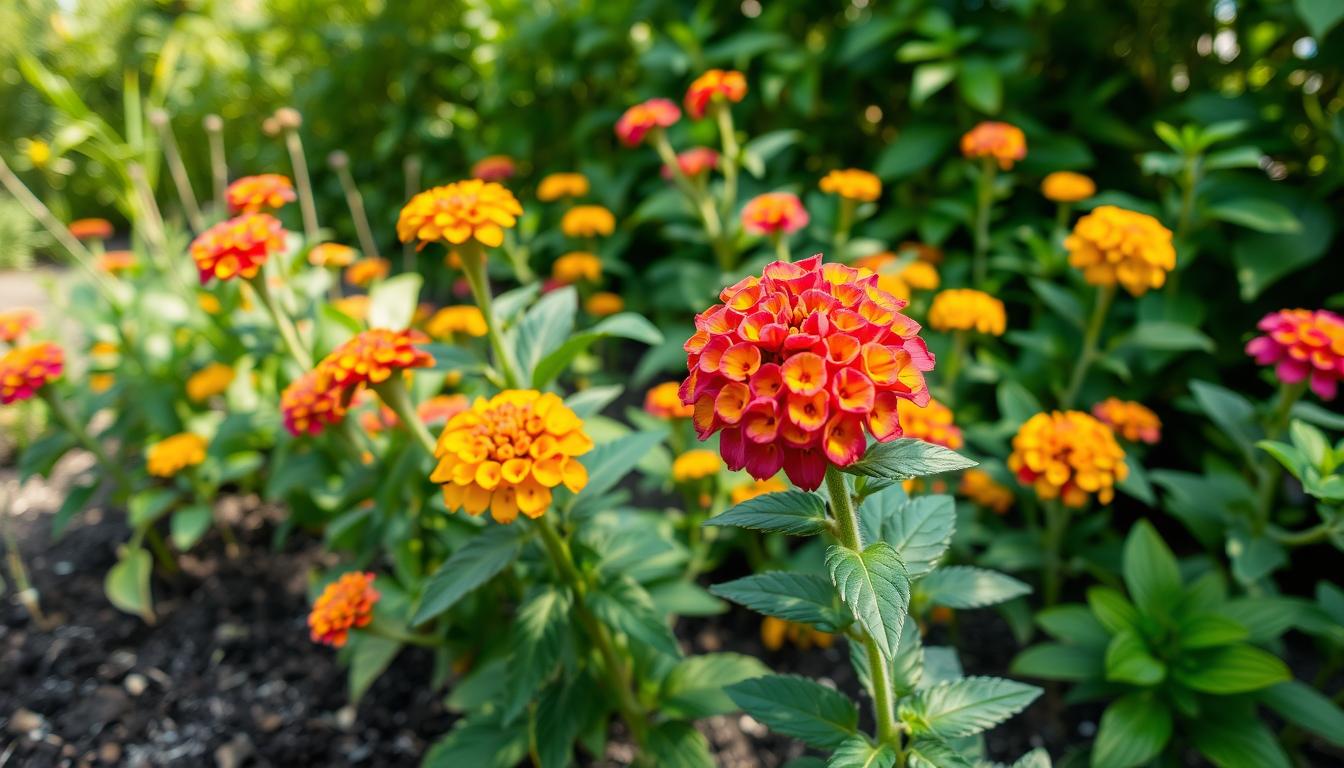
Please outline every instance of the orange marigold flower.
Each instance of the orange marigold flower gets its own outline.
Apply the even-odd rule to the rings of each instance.
[[[112,237],[114,233],[113,225],[108,220],[100,218],[86,218],[72,221],[68,228],[69,233],[78,240],[105,240]]]
[[[318,374],[317,387],[324,389],[340,389],[346,392],[344,399],[347,403],[355,391],[365,385],[377,385],[387,380],[398,370],[433,366],[433,357],[413,345],[429,341],[425,335],[414,329],[397,331],[381,328],[363,331],[340,345],[319,362],[315,369]]]
[[[370,257],[357,260],[344,269],[344,278],[347,283],[359,287],[367,287],[378,281],[385,279],[390,272],[390,262],[386,259],[378,257]]]
[[[800,650],[809,650],[814,647],[821,648],[828,648],[834,643],[834,635],[817,630],[808,625],[784,620],[771,616],[767,616],[762,619],[761,632],[762,645],[769,651],[780,651],[787,641]]]
[[[38,317],[36,310],[26,307],[21,307],[15,309],[0,311],[0,342],[13,344],[37,325]]]
[[[281,394],[281,409],[286,429],[295,436],[318,434],[328,425],[340,422],[345,416],[347,406],[340,389],[319,385],[319,372],[313,369],[291,383]]]
[[[229,210],[233,213],[256,213],[268,210],[277,210],[297,199],[291,179],[279,174],[270,173],[241,177],[227,187],[225,195]]]
[[[593,253],[580,251],[567,253],[557,258],[552,267],[552,279],[563,285],[578,283],[582,281],[597,282],[602,276],[602,261]]]
[[[543,202],[550,202],[564,198],[575,198],[587,195],[590,190],[590,184],[588,179],[583,173],[569,172],[548,174],[538,184],[537,195],[538,199]]]
[[[840,264],[824,264],[819,254],[797,263],[775,262],[767,265],[761,277],[750,276],[720,292],[721,302],[695,317],[696,333],[685,343],[690,373],[680,388],[681,402],[694,405],[694,423],[701,439],[720,431],[720,451],[729,470],[745,469],[756,479],[767,479],[783,468],[794,485],[811,491],[820,486],[828,463],[843,467],[855,462],[867,448],[865,429],[881,442],[902,436],[897,401],[908,398],[922,405],[930,400],[923,373],[932,369],[935,361],[918,335],[920,326],[899,312],[906,303],[877,287],[877,276]]]
[[[317,245],[310,249],[307,258],[311,265],[322,268],[344,268],[352,265],[356,259],[356,251],[352,248],[342,244],[331,242],[325,242]]]
[[[235,377],[234,369],[230,366],[219,362],[213,362],[190,376],[186,383],[186,391],[190,400],[200,403],[226,391]]]
[[[1060,203],[1073,203],[1092,197],[1096,192],[1096,186],[1092,179],[1082,174],[1065,171],[1049,173],[1043,180],[1041,186],[1042,194],[1049,200]]]
[[[489,182],[500,182],[510,178],[516,173],[516,166],[514,160],[506,155],[489,155],[477,161],[471,168],[471,174],[473,178]]]
[[[1159,442],[1161,433],[1161,421],[1153,411],[1138,402],[1124,401],[1115,397],[1111,397],[1093,407],[1093,415],[1130,443],[1141,441],[1152,445]]]
[[[514,228],[523,212],[522,207],[510,190],[495,182],[472,179],[432,188],[414,196],[401,211],[397,226],[398,236],[402,242],[420,241],[419,248],[435,241],[457,246],[473,240],[490,247],[498,247],[504,241],[504,230]]]
[[[746,203],[741,212],[742,227],[749,233],[766,236],[796,233],[809,223],[809,216],[802,203],[795,194],[784,192],[773,192],[756,196]]]
[[[1000,337],[1006,330],[1006,315],[1003,302],[987,293],[972,289],[949,289],[936,294],[929,309],[928,320],[930,327],[940,331],[971,330]]]
[[[1084,507],[1093,493],[1102,504],[1109,504],[1114,496],[1114,486],[1128,476],[1125,454],[1110,428],[1089,414],[1077,411],[1037,413],[1021,426],[1013,439],[1008,465],[1022,484],[1031,486],[1042,500],[1060,499],[1069,507]]]
[[[959,491],[966,498],[1000,515],[1006,514],[1016,500],[1012,490],[996,482],[991,475],[983,470],[971,468],[965,471],[962,476]]]
[[[588,483],[587,469],[577,458],[593,449],[593,442],[584,431],[584,423],[555,393],[542,393],[532,390],[506,390],[487,400],[479,397],[470,408],[452,417],[438,439],[436,450],[438,463],[430,478],[443,486],[444,500],[449,510],[464,509],[471,515],[479,515],[487,509],[498,523],[513,523],[519,511],[531,518],[540,517],[551,503],[552,489],[561,484],[576,494]]]
[[[150,475],[163,478],[173,477],[183,469],[198,465],[205,461],[207,444],[205,438],[190,432],[185,432],[171,436],[149,446],[146,452],[147,470]]]
[[[0,358],[0,404],[8,404],[29,399],[48,383],[60,377],[64,366],[64,354],[62,348],[53,342],[41,342],[34,344],[10,348]]]
[[[1008,123],[993,121],[986,121],[978,124],[964,135],[961,140],[961,151],[966,158],[993,158],[1002,170],[1009,170],[1018,161],[1022,160],[1026,155],[1027,148],[1025,136],[1021,129]]]
[[[374,573],[348,572],[327,586],[315,602],[308,618],[308,624],[312,641],[338,648],[343,647],[347,642],[350,629],[368,626],[372,622],[374,606],[381,596],[372,586],[375,578]]]
[[[488,330],[484,316],[480,309],[473,305],[455,305],[442,308],[433,315],[425,325],[426,332],[432,337],[438,339],[447,339],[457,333],[479,338],[486,335]]]
[[[651,415],[662,419],[691,418],[694,411],[693,406],[682,403],[679,393],[679,382],[664,382],[649,389],[645,396],[644,410]]]
[[[689,482],[715,476],[723,466],[721,460],[717,454],[712,451],[703,449],[694,449],[675,457],[672,467],[672,475],[675,482]]]
[[[835,194],[845,199],[860,202],[872,202],[880,197],[882,185],[880,179],[873,173],[859,169],[832,170],[821,180],[819,186],[822,191],[829,194]]]
[[[1282,383],[1293,385],[1310,378],[1310,388],[1323,400],[1333,400],[1337,393],[1339,381],[1344,378],[1344,318],[1326,310],[1293,309],[1270,313],[1259,322],[1258,328],[1266,334],[1255,338],[1246,345],[1246,351],[1260,366],[1275,365],[1275,374]]]
[[[898,401],[898,413],[905,437],[919,439],[957,451],[965,445],[961,429],[955,425],[952,410],[936,400],[930,400],[923,408],[908,400]]]
[[[940,278],[936,269],[931,263],[920,261],[907,262],[900,267],[900,258],[893,252],[880,252],[857,260],[853,265],[877,273],[879,287],[901,299],[909,299],[913,289],[924,290],[936,290],[940,284]]]
[[[1152,216],[1112,206],[1100,206],[1076,222],[1073,231],[1065,240],[1070,265],[1083,270],[1084,279],[1093,285],[1112,286],[1118,282],[1134,297],[1164,285],[1167,273],[1175,268],[1176,255],[1172,241],[1172,232]]]
[[[126,250],[110,250],[97,255],[97,266],[100,270],[113,275],[118,275],[134,269],[138,263],[137,255],[132,251]]]
[[[639,145],[653,128],[665,128],[674,124],[680,119],[681,111],[672,101],[662,98],[654,98],[630,107],[618,120],[615,126],[615,132],[619,140],[624,144],[631,147]]]
[[[360,294],[342,297],[331,302],[332,306],[338,311],[350,318],[362,322],[366,321],[370,310],[371,300],[367,295]]]
[[[618,294],[610,292],[595,292],[585,301],[584,307],[587,312],[595,317],[604,317],[616,314],[624,310],[625,304],[624,299]]]
[[[763,480],[755,480],[733,488],[730,494],[732,504],[736,505],[765,494],[787,491],[788,487],[784,482],[774,478]]]
[[[191,243],[190,252],[198,269],[202,286],[212,278],[227,280],[239,276],[249,279],[255,277],[271,254],[284,249],[284,230],[279,220],[266,213],[247,213],[214,225],[201,234]]]
[[[713,101],[738,103],[742,101],[747,91],[747,83],[743,73],[733,70],[711,69],[694,80],[685,94],[684,103],[687,112],[693,120],[702,118]]]
[[[695,179],[718,167],[719,155],[717,151],[707,147],[696,147],[682,152],[677,155],[677,165],[682,175],[688,178]],[[666,179],[670,179],[674,176],[670,166],[664,165],[660,174]]]
[[[615,217],[609,209],[599,205],[578,205],[565,212],[561,221],[562,232],[567,236],[577,238],[586,238],[600,236],[609,236],[614,232],[615,224]]]

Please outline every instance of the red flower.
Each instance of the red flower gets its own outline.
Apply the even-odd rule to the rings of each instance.
[[[48,383],[58,378],[63,371],[64,361],[63,349],[51,341],[34,344],[10,349],[0,357],[0,404],[8,404],[29,399]]]
[[[256,276],[270,255],[284,248],[284,231],[279,220],[266,213],[247,213],[214,225],[202,233],[191,243],[190,253],[197,266],[202,286],[214,277],[224,281],[239,275],[249,279]]]
[[[654,98],[629,108],[616,123],[615,132],[622,143],[631,147],[639,145],[650,130],[656,127],[666,128],[674,124],[680,119],[681,111],[672,101],[662,98]]]
[[[1325,310],[1280,310],[1265,316],[1257,326],[1266,334],[1249,341],[1245,350],[1260,365],[1274,365],[1276,375],[1284,384],[1296,384],[1310,377],[1310,388],[1323,400],[1331,400],[1336,396],[1340,380],[1344,378],[1344,318]]]
[[[784,192],[773,192],[760,195],[747,202],[742,209],[741,215],[743,226],[747,232],[760,235],[791,234],[805,227],[809,221],[809,215],[796,195]]]
[[[682,152],[677,155],[677,163],[683,176],[693,179],[718,167],[719,155],[715,150],[705,147],[696,147]],[[662,177],[670,180],[673,176],[671,167],[664,165],[661,171]]]
[[[711,69],[697,78],[687,90],[684,101],[687,113],[694,119],[702,118],[712,100],[717,97],[735,103],[742,101],[747,91],[745,76],[740,72],[731,70]]]
[[[681,402],[694,405],[694,423],[701,439],[720,431],[720,452],[730,470],[744,469],[761,481],[783,469],[796,486],[810,491],[820,486],[828,463],[843,467],[861,458],[867,447],[865,429],[881,442],[902,436],[897,403],[904,398],[923,406],[930,400],[923,373],[933,368],[934,359],[918,335],[920,326],[899,312],[907,303],[878,288],[876,275],[862,276],[859,270],[839,264],[824,264],[818,255],[797,263],[775,262],[766,267],[761,278],[750,276],[720,293],[721,303],[696,316],[696,333],[685,343],[690,374],[680,387]]]
[[[261,174],[239,178],[228,186],[225,193],[226,200],[230,211],[236,213],[257,213],[268,209],[277,210],[296,199],[294,188],[289,178],[279,174]]]

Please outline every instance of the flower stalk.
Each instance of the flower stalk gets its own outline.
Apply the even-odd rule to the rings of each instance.
[[[190,181],[189,176],[178,147],[168,114],[161,110],[154,110],[148,119],[158,133],[168,169],[172,178],[185,214],[192,229],[198,233],[205,228],[204,218]]]
[[[381,258],[373,236],[364,205],[362,196],[349,168],[349,157],[343,152],[336,152],[329,159],[329,164],[336,172],[346,200],[361,248],[366,257]]]
[[[492,296],[486,272],[486,255],[482,246],[471,239],[459,247],[463,270],[474,299],[484,318],[497,370],[507,389],[518,385],[518,380],[507,356],[502,334],[492,310]]]
[[[1073,408],[1089,368],[1098,356],[1100,335],[1110,306],[1115,296],[1116,286],[1112,284],[1098,287],[1092,314],[1084,332],[1082,349],[1075,363],[1067,388],[1061,397],[1061,406],[1065,409]]]
[[[977,287],[982,287],[987,274],[987,263],[990,241],[990,223],[994,194],[994,184],[997,172],[995,161],[992,157],[983,157],[981,161],[976,190],[977,195],[973,237],[973,255],[972,282]]]
[[[383,382],[372,387],[386,405],[390,407],[423,450],[432,458],[435,454],[436,442],[418,415],[405,382],[400,376],[395,374]]]
[[[301,122],[296,111],[287,110],[294,113],[282,122],[286,148],[290,157],[296,183],[306,241],[309,245],[316,244],[319,239],[319,227],[316,212],[314,194],[301,138],[298,131]]]
[[[297,330],[289,316],[278,304],[276,298],[270,291],[266,281],[265,273],[261,272],[247,281],[256,292],[262,304],[280,333],[282,340],[290,355],[303,370],[310,370],[314,367],[311,354],[301,341]]]
[[[1056,498],[1044,503],[1044,527],[1042,531],[1042,548],[1044,561],[1042,575],[1042,589],[1045,608],[1053,606],[1058,602],[1062,585],[1062,543],[1071,515],[1070,510]]]
[[[682,171],[675,152],[662,128],[653,128],[649,134],[653,145],[664,165],[668,167],[675,183],[699,214],[712,248],[715,253],[719,268],[725,272],[731,271],[736,265],[736,254],[735,249],[727,237],[719,212],[707,191],[698,190],[685,175]]]

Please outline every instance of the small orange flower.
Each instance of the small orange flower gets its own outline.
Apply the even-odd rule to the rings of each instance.
[[[1176,254],[1172,241],[1173,233],[1152,216],[1112,206],[1100,206],[1078,220],[1064,244],[1069,253],[1070,266],[1083,270],[1083,277],[1090,284],[1101,286],[1120,284],[1134,297],[1164,285],[1167,273],[1175,268]]]
[[[212,294],[206,293],[199,293],[197,296],[197,302],[199,307],[208,314],[213,315],[219,314],[222,310],[222,305],[218,298]]]
[[[814,647],[825,649],[830,647],[834,641],[834,635],[817,630],[808,625],[784,620],[771,616],[767,616],[762,619],[761,632],[762,645],[771,652],[782,650],[786,640],[800,650],[809,650]]]
[[[665,128],[674,124],[680,119],[681,111],[672,101],[662,98],[653,98],[629,108],[616,123],[615,130],[617,136],[624,145],[632,147],[640,144],[651,129],[658,128]]]
[[[565,212],[561,221],[561,229],[566,236],[576,238],[588,238],[600,236],[610,236],[615,230],[615,217],[609,209],[599,205],[578,205]]]
[[[438,339],[449,339],[455,334],[463,334],[478,338],[487,335],[488,331],[484,316],[480,309],[473,305],[454,305],[438,310],[425,325],[426,332],[432,337]]]
[[[934,265],[940,264],[943,260],[943,252],[938,247],[914,241],[904,241],[898,246],[897,251],[900,255],[909,252],[913,252],[917,260]]]
[[[602,263],[596,255],[589,252],[569,252],[557,258],[552,267],[552,279],[561,284],[568,285],[583,281],[596,282],[602,277]]]
[[[402,242],[419,241],[419,248],[435,241],[457,246],[473,240],[489,247],[497,247],[503,243],[505,230],[516,226],[518,217],[523,213],[522,206],[508,189],[495,182],[472,179],[433,188],[415,195],[401,211],[397,226],[398,236]]]
[[[913,290],[936,290],[940,284],[940,278],[937,271],[932,264],[922,261],[913,261],[898,267],[900,260],[896,254],[891,252],[881,252],[856,260],[854,266],[870,270],[878,275],[878,286],[897,297],[903,299],[909,299]]]
[[[682,152],[677,155],[677,165],[682,175],[691,179],[695,179],[718,167],[719,159],[718,152],[707,147],[696,147]],[[672,167],[664,165],[660,173],[666,180],[673,177]]]
[[[344,269],[344,278],[347,283],[359,287],[367,287],[378,281],[385,279],[390,272],[390,261],[379,257],[370,257],[354,261]]]
[[[389,379],[395,371],[434,365],[433,357],[413,345],[428,341],[424,334],[412,329],[397,331],[381,328],[376,328],[359,333],[339,346],[326,356],[316,367],[319,388],[346,390],[346,402],[355,390],[367,385],[377,385]]]
[[[1000,337],[1006,330],[1006,315],[1002,301],[984,292],[971,289],[950,289],[941,292],[935,296],[929,311],[928,320],[930,327],[940,331],[968,330]]]
[[[1026,155],[1027,149],[1025,136],[1021,129],[1008,123],[993,121],[986,121],[980,123],[962,136],[961,149],[963,155],[968,158],[993,158],[1002,170],[1009,170],[1018,161],[1022,160]]]
[[[842,198],[858,202],[872,202],[880,197],[882,185],[880,179],[870,172],[859,169],[832,170],[821,180],[819,187],[824,193],[837,195]]]
[[[1000,515],[1006,514],[1016,500],[1012,490],[996,482],[988,472],[973,468],[965,471],[962,476],[959,491],[967,499]]]
[[[338,648],[343,647],[347,642],[350,629],[368,626],[373,619],[373,608],[381,596],[373,587],[375,573],[348,572],[327,586],[315,602],[308,618],[308,624],[312,641]]]
[[[1043,195],[1049,200],[1060,203],[1073,203],[1092,197],[1096,192],[1096,185],[1090,178],[1082,174],[1065,171],[1050,173],[1042,181],[1041,188]]]
[[[88,373],[88,386],[90,390],[96,394],[100,394],[109,390],[115,383],[115,377],[112,373],[102,372]]]
[[[949,408],[936,400],[930,400],[923,408],[908,400],[898,401],[898,413],[905,437],[918,439],[954,450],[963,448],[964,441],[961,429],[955,425],[952,412]]]
[[[550,202],[564,198],[575,198],[587,195],[590,190],[590,184],[588,178],[580,173],[567,172],[549,174],[542,179],[538,186],[537,193],[538,200],[545,202]]]
[[[1285,384],[1297,384],[1310,377],[1310,389],[1325,401],[1334,400],[1340,380],[1344,378],[1344,318],[1325,310],[1294,309],[1270,313],[1259,322],[1258,328],[1266,334],[1255,338],[1246,345],[1246,351],[1261,366],[1274,365],[1277,378]]]
[[[41,342],[34,344],[11,348],[0,357],[0,405],[30,399],[44,386],[60,377],[64,366],[64,354],[62,348],[52,342]]]
[[[471,174],[473,178],[489,182],[501,182],[512,177],[516,171],[516,165],[512,158],[506,155],[489,155],[476,162],[471,169]]]
[[[172,477],[185,468],[198,465],[205,461],[207,444],[203,437],[189,432],[185,432],[171,436],[149,446],[146,452],[147,472],[152,476],[164,478]]]
[[[449,510],[464,509],[471,515],[479,515],[488,509],[496,522],[512,523],[520,512],[531,518],[540,517],[552,501],[552,489],[562,484],[576,494],[588,484],[588,472],[577,457],[590,451],[594,444],[584,431],[584,423],[555,393],[542,393],[532,390],[506,390],[487,400],[478,397],[471,408],[452,416],[438,440],[436,451],[438,462],[430,480],[442,484],[445,502]]]
[[[1161,421],[1153,411],[1138,402],[1124,401],[1115,397],[1111,397],[1093,407],[1093,415],[1129,442],[1142,442],[1153,444],[1159,443],[1161,432]]]
[[[134,269],[138,265],[138,260],[134,252],[127,250],[110,250],[97,255],[97,265],[100,270],[113,275],[118,275]]]
[[[1129,475],[1124,453],[1110,428],[1089,414],[1077,411],[1037,413],[1021,426],[1012,442],[1013,450],[1007,463],[1022,484],[1031,486],[1042,500],[1060,498],[1068,507],[1084,507],[1094,493],[1101,504],[1109,504],[1114,498],[1114,486]]]
[[[113,225],[107,220],[99,218],[86,218],[72,221],[68,228],[69,233],[78,240],[105,240],[111,238],[114,233]]]
[[[358,294],[343,297],[330,302],[333,308],[350,318],[362,322],[366,321],[370,310],[371,299],[366,294]]]
[[[199,272],[201,284],[207,284],[212,277],[227,281],[237,276],[249,279],[255,277],[271,254],[284,249],[284,231],[279,220],[266,213],[248,213],[216,224],[202,233],[191,243],[190,252]]]
[[[736,505],[765,494],[787,491],[788,487],[784,482],[776,478],[770,478],[763,480],[755,480],[733,488],[730,494],[732,504]]]
[[[319,386],[318,370],[312,370],[292,382],[281,394],[281,409],[286,429],[295,436],[319,434],[327,425],[338,423],[344,418],[347,406],[343,400],[341,390],[333,388]]]
[[[331,242],[325,242],[317,245],[310,249],[307,259],[312,266],[323,268],[344,268],[352,265],[356,259],[356,251],[352,248],[342,244]]]
[[[277,210],[297,199],[291,180],[283,175],[272,173],[241,177],[227,187],[225,195],[229,210],[233,213],[256,213],[268,210]]]
[[[711,69],[694,80],[685,94],[684,103],[687,113],[694,119],[701,119],[705,114],[710,104],[714,101],[738,103],[742,101],[747,91],[746,79],[741,72],[731,70]]]
[[[690,482],[715,476],[723,466],[721,459],[715,452],[703,449],[695,449],[682,454],[675,458],[672,467],[672,475],[675,482],[681,483]]]
[[[36,310],[26,307],[21,307],[15,309],[0,311],[0,342],[11,344],[16,342],[29,331],[36,327],[38,320],[38,316]]]
[[[584,303],[584,307],[587,312],[595,317],[604,317],[616,314],[624,310],[625,305],[624,300],[619,294],[608,292],[598,292],[591,295]]]
[[[664,382],[649,389],[645,396],[644,410],[651,415],[663,419],[692,418],[694,411],[693,406],[683,404],[678,393],[679,387],[678,382]]]
[[[215,362],[206,366],[189,377],[186,383],[186,391],[190,400],[199,403],[207,400],[226,391],[235,377],[234,369],[230,366],[222,363]]]
[[[809,215],[796,195],[785,192],[774,192],[760,195],[747,202],[740,213],[744,230],[750,233],[765,236],[796,233],[809,223]]]

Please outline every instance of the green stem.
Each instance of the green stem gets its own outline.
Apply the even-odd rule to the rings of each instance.
[[[1057,603],[1062,586],[1062,560],[1061,553],[1063,537],[1070,519],[1070,511],[1057,498],[1044,504],[1045,524],[1042,539],[1044,562],[1042,577],[1044,605],[1049,608]]]
[[[464,274],[468,282],[474,299],[484,317],[493,354],[495,366],[508,388],[517,387],[519,383],[506,354],[502,335],[492,311],[492,297],[486,271],[486,254],[482,246],[474,241],[470,240],[459,247]]]
[[[736,203],[738,174],[740,166],[740,150],[737,140],[731,110],[725,101],[716,100],[712,106],[720,134],[723,150],[723,161],[721,165],[724,181],[721,209],[725,221],[731,217]]]
[[[844,260],[845,248],[850,238],[856,207],[856,201],[843,197],[838,200],[838,209],[835,234],[833,242],[836,250],[835,258]]]
[[[1096,358],[1101,331],[1104,325],[1107,313],[1116,293],[1116,286],[1112,284],[1098,287],[1092,314],[1084,333],[1083,346],[1072,372],[1068,386],[1060,400],[1061,405],[1065,410],[1073,407],[1089,368]]]
[[[894,717],[894,698],[889,667],[874,639],[864,632],[863,641],[866,648],[874,692],[874,715],[877,726],[877,737],[880,743],[887,743],[899,748],[900,733]],[[825,478],[831,501],[831,509],[836,522],[837,538],[841,545],[857,553],[863,552],[856,511],[844,475],[832,465],[827,465]]]
[[[1258,488],[1255,527],[1257,532],[1264,531],[1272,516],[1272,507],[1278,491],[1282,474],[1282,466],[1270,456],[1261,465]],[[1291,418],[1292,408],[1305,392],[1308,383],[1305,379],[1295,384],[1281,384],[1278,401],[1265,426],[1265,439],[1275,440],[1285,431]]]
[[[313,369],[313,361],[311,355],[301,342],[296,328],[287,314],[278,305],[266,282],[264,271],[248,281],[258,295],[260,301],[276,326],[289,353],[302,369],[306,371]]]
[[[987,273],[987,263],[990,241],[990,221],[993,204],[994,182],[997,171],[993,158],[982,158],[980,173],[977,180],[977,196],[973,237],[974,235],[973,268],[972,279],[974,287],[982,287]]]
[[[348,158],[344,162],[336,163],[336,170],[356,231],[357,236],[365,256],[379,258],[380,254],[369,223],[362,196],[348,166]]]
[[[771,235],[777,260],[784,262],[791,262],[791,255],[789,246],[787,236],[779,232],[777,232]]]
[[[1269,527],[1269,533],[1273,540],[1285,546],[1292,547],[1305,546],[1327,540],[1336,529],[1338,524],[1327,520],[1308,529],[1292,532],[1279,529],[1275,527]]]
[[[669,168],[674,182],[699,214],[708,239],[715,253],[719,268],[725,272],[731,271],[736,265],[736,250],[726,236],[722,221],[713,200],[706,191],[698,189],[682,172],[676,155],[663,129],[655,128],[649,134],[652,143],[662,162]]]
[[[398,375],[394,375],[387,380],[372,387],[379,396],[397,415],[402,424],[411,432],[417,442],[431,458],[435,455],[436,442],[418,415],[404,381]]]
[[[1201,174],[1199,155],[1185,155],[1179,183],[1181,194],[1180,205],[1176,227],[1173,238],[1177,245],[1183,246],[1192,225],[1196,199],[1195,195]],[[1180,271],[1174,270],[1168,275],[1166,291],[1167,302],[1166,307],[1168,314],[1176,307],[1174,300],[1179,291]]]
[[[438,648],[442,644],[440,639],[432,635],[408,632],[384,626],[375,622],[365,626],[360,630],[375,636],[393,640],[399,642],[429,648]]]
[[[319,242],[319,231],[313,190],[301,138],[296,128],[286,126],[285,131],[285,142],[294,172],[301,212],[306,244],[310,247]]]
[[[131,478],[122,466],[113,462],[99,442],[94,439],[70,411],[66,403],[48,386],[43,386],[37,393],[46,402],[53,416],[76,440],[80,445],[91,453],[106,472],[113,476],[114,480],[128,490],[132,487]]]
[[[956,391],[957,378],[969,343],[969,332],[964,329],[954,331],[953,338],[953,346],[943,367],[942,387],[943,391],[943,399],[950,405],[955,399],[953,395]]]

